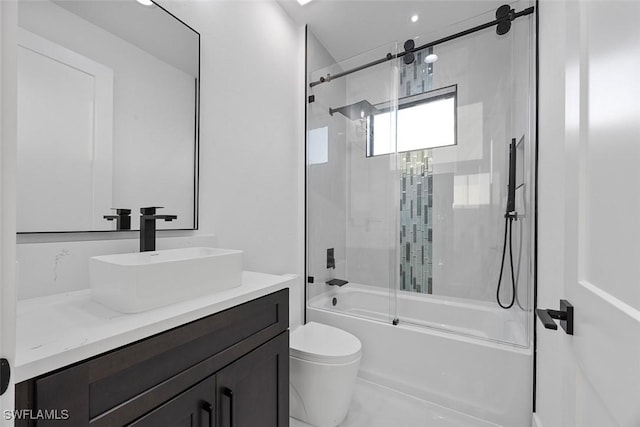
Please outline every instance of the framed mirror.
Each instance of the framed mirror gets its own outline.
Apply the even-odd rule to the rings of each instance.
[[[37,0],[19,2],[17,228],[19,233],[106,231],[139,228],[140,207],[162,206],[160,213],[178,215],[173,222],[158,221],[158,229],[197,229],[198,195],[199,77],[200,34],[152,1]]]

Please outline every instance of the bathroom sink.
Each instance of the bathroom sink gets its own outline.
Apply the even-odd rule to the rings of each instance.
[[[216,248],[196,247],[188,248],[99,256],[90,258],[90,282],[93,299],[115,310],[125,313],[135,313],[239,286],[241,282],[242,268],[242,251]]]

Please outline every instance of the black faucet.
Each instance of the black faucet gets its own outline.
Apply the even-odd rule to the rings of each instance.
[[[177,219],[177,215],[156,215],[156,209],[160,209],[163,207],[146,207],[140,209],[141,214],[140,219],[140,252],[149,251],[155,251],[156,241],[156,220],[161,220],[170,221]]]
[[[116,215],[105,215],[102,217],[108,221],[116,220],[116,230],[131,230],[131,219],[130,215],[131,213],[131,209],[115,208],[111,209],[116,211]]]

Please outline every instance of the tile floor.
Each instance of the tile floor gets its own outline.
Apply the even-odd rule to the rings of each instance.
[[[340,427],[491,427],[496,425],[413,397],[359,378],[357,382],[352,404],[347,417]],[[312,427],[298,420],[290,418],[290,427]]]

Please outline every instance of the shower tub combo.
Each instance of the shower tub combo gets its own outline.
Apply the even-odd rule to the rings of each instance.
[[[307,320],[328,324],[350,332],[359,338],[362,343],[363,353],[359,375],[363,378],[425,400],[499,425],[516,427],[530,425],[532,385],[531,347],[526,342],[525,319],[517,319],[513,316],[525,316],[524,312],[504,311],[495,304],[467,303],[452,298],[398,291],[397,310],[404,314],[396,326],[383,313],[389,310],[389,291],[378,287],[350,283],[344,287],[332,289],[310,300],[307,309]]]
[[[535,275],[535,25],[532,0],[521,0],[442,30],[437,34],[421,35],[419,40],[447,40],[413,49],[413,40],[394,42],[338,62],[311,31],[307,31],[307,75],[306,202],[306,320],[334,326],[355,335],[363,346],[359,377],[436,405],[477,418],[479,425],[493,424],[511,427],[530,427],[533,402],[533,310]],[[517,12],[518,19],[504,21],[492,32],[494,18]],[[480,24],[472,33],[459,30]]]

